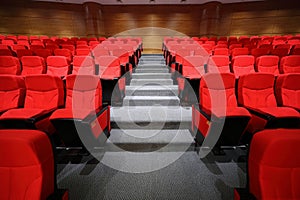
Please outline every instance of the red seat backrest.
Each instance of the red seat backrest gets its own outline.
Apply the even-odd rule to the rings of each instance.
[[[297,109],[300,110],[300,86],[299,82],[300,78],[300,74],[285,74],[278,77],[277,76],[276,85],[276,96],[279,106],[283,106],[292,107]]]
[[[300,73],[300,55],[289,55],[291,56],[286,56],[281,59],[280,64],[280,69],[281,73]]]
[[[254,72],[254,56],[250,55],[241,55],[239,56],[235,56],[232,61],[232,69],[237,78],[238,77],[242,75],[247,74]]]
[[[54,109],[64,105],[64,95],[63,84],[62,80],[58,77],[44,74],[40,75],[29,75],[25,77],[26,93],[24,108],[39,109],[43,109],[47,110],[50,109]]]
[[[0,173],[0,177],[2,185],[0,188],[0,199],[17,199],[32,200],[45,199],[54,192],[54,162],[52,148],[50,141],[46,134],[37,130],[13,130],[0,130]]]
[[[210,57],[207,64],[208,70],[208,72],[213,72],[228,73],[230,72],[229,63],[230,65],[229,56],[223,55],[214,55]]]
[[[0,56],[0,74],[6,74],[19,75],[21,72],[21,68],[20,63],[18,58],[11,56]]]
[[[102,90],[101,83],[99,77],[91,75],[68,75],[66,78],[66,88],[67,92],[66,103],[66,108],[74,109],[93,110],[94,110],[102,106]]]
[[[72,74],[80,74],[85,75],[83,74],[95,75],[95,64],[93,58],[90,56],[74,56],[73,61],[73,69]]]
[[[51,75],[60,76],[65,76],[70,73],[69,72],[70,70],[69,65],[65,56],[48,56],[47,59],[47,74]]]
[[[231,73],[210,73],[203,75],[200,81],[199,94],[201,94],[200,97],[200,106],[205,110],[209,112],[216,108],[237,107],[237,102],[235,94],[235,78],[233,74]]]
[[[272,73],[270,74],[278,75],[279,73],[279,66],[278,68],[279,62],[279,57],[277,56],[265,55],[267,56],[261,56],[257,58],[256,63],[256,70],[259,72]]]
[[[300,184],[300,136],[299,138],[300,129],[272,129],[270,130],[264,130],[254,134],[250,147],[248,163],[249,183],[249,191],[258,199],[300,199],[300,192],[299,188]]]
[[[22,67],[23,67],[22,71],[22,75],[38,74],[42,74],[46,72],[46,70],[45,63],[43,58],[38,56],[23,56],[21,59]]]
[[[0,85],[0,112],[6,111],[6,110],[20,107],[24,105],[25,91],[25,85],[23,77],[16,76],[12,75],[0,75],[1,84]]]
[[[274,86],[275,76],[271,74],[265,73],[254,73],[250,74],[241,76],[238,82],[238,103],[244,106],[254,108],[258,108],[277,107],[277,104],[274,93]]]

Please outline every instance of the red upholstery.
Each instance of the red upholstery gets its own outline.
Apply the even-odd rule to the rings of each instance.
[[[266,130],[256,133],[253,137],[251,144],[248,162],[249,182],[249,191],[258,199],[300,199],[300,190],[298,189],[300,186],[300,153],[299,149],[300,141],[300,129],[277,129],[273,130]]]
[[[268,55],[270,51],[269,49],[265,48],[255,48],[251,49],[251,56],[252,54],[255,58],[255,59],[259,57],[264,55]]]
[[[96,64],[100,65],[99,66],[99,74],[100,78],[105,79],[110,79],[119,78],[121,75],[120,65],[120,61],[118,57],[114,56],[100,56],[95,59]]]
[[[289,48],[274,48],[276,49],[272,49],[270,53],[271,55],[275,55],[279,57],[280,58],[281,58],[285,56],[289,55],[290,48],[289,50]]]
[[[204,61],[203,56],[185,56],[182,63],[182,75],[187,78],[192,79],[198,79],[205,73],[204,66]]]
[[[279,62],[279,57],[277,56],[260,56],[262,57],[258,57],[256,61],[256,71],[260,72],[269,73],[276,75],[280,74],[279,73],[279,66],[278,68]]]
[[[18,58],[11,56],[0,56],[0,74],[6,74],[19,75],[21,72],[21,68],[20,63]]]
[[[253,120],[250,122],[249,129],[250,132],[254,132],[262,129],[270,123],[273,123],[273,120],[282,121],[292,118],[298,121],[300,116],[298,112],[292,108],[284,107],[277,107],[277,104],[274,93],[274,86],[275,76],[271,74],[263,73],[255,73],[241,76],[238,84],[238,98],[239,104],[248,108],[254,111],[253,115]],[[279,122],[278,124],[279,128],[281,125]],[[272,116],[269,118],[265,116]]]
[[[200,133],[196,137],[197,143],[200,138],[205,138],[210,135],[215,135],[214,128],[217,124],[221,123],[222,119],[224,124],[221,135],[219,139],[219,144],[232,145],[237,145],[241,136],[244,132],[249,121],[251,116],[249,112],[243,107],[238,107],[236,98],[235,93],[235,78],[233,74],[229,73],[210,73],[203,75],[200,81],[199,95],[200,97],[199,101],[200,103],[200,111],[193,105],[193,111],[192,120],[194,125]]]
[[[24,56],[32,56],[33,54],[33,52],[31,50],[27,49],[20,49],[16,50],[17,57],[20,59]]]
[[[255,72],[254,69],[254,56],[248,55],[241,55],[239,56],[235,56],[232,61],[232,70],[237,78],[242,75],[251,73]]]
[[[0,199],[15,199],[36,200],[45,199],[54,192],[54,163],[52,149],[49,139],[45,133],[35,130],[0,130],[0,174],[1,183],[0,192]]]
[[[0,56],[13,56],[13,54],[11,50],[7,49],[0,49]]]
[[[72,62],[72,54],[70,50],[68,49],[56,49],[53,51],[55,56],[62,56],[66,57],[67,60],[69,64]]]
[[[95,75],[95,64],[93,58],[89,56],[74,56],[73,61],[73,67],[72,74],[80,74],[85,75],[83,74],[91,75]]]
[[[60,77],[68,75],[70,70],[70,67],[67,61],[66,57],[62,56],[48,56],[47,59],[47,74],[56,76],[60,76]]]
[[[300,96],[300,86],[299,82],[300,78],[300,74],[286,74],[278,77],[276,81],[276,96],[279,106],[285,106],[294,108],[300,111],[300,100],[299,102]]]
[[[92,52],[95,58],[102,56],[110,56],[110,52],[106,49],[105,49],[101,46],[96,46],[98,47],[94,48]]]
[[[226,48],[215,48],[214,51],[214,55],[223,55],[228,56],[229,54],[229,50],[226,46]]]
[[[2,124],[7,127],[14,125],[14,121],[17,120],[25,121],[30,118],[37,120],[33,124],[37,129],[41,129],[49,133],[53,131],[50,123],[47,119],[46,114],[60,107],[64,104],[64,96],[63,85],[62,80],[58,77],[46,75],[31,75],[25,77],[26,93],[25,99],[24,108],[14,109],[9,110],[0,116],[0,120]],[[27,122],[31,124],[31,121]],[[41,122],[41,124],[37,123]]]
[[[70,50],[71,54],[74,55],[75,53],[75,46],[70,44],[63,44],[61,45],[62,49],[66,49]]]
[[[101,133],[107,128],[108,131],[110,131],[110,118],[109,107],[101,108],[102,104],[102,90],[101,83],[99,77],[90,75],[70,75],[66,77],[66,86],[67,94],[65,108],[57,110],[51,115],[50,119],[51,121],[59,132],[66,146],[75,146],[79,145],[82,146],[83,144],[78,132],[78,127],[83,127],[86,135],[85,139],[91,137],[93,141],[98,138]],[[74,124],[74,119],[76,119],[77,128]]]
[[[75,52],[76,55],[79,56],[91,56],[91,51],[88,49],[76,49]]]
[[[0,85],[0,113],[2,113],[7,110],[20,107],[24,105],[25,91],[25,85],[23,77],[19,77],[11,75],[0,75],[1,84]]]
[[[280,72],[283,73],[300,73],[300,55],[291,55],[289,56],[283,57],[280,62]]]
[[[205,74],[200,81],[200,86],[199,90],[200,98],[200,107],[208,113],[211,113],[215,108],[216,110],[219,108],[229,109],[233,108],[234,109],[238,109],[237,106],[237,102],[235,94],[235,79],[233,74],[229,73],[224,73],[220,74],[208,73],[210,74]]]
[[[46,72],[46,68],[45,63],[43,58],[38,56],[23,56],[21,59],[22,67],[23,67],[22,71],[22,75],[27,75],[40,74],[44,74]]]
[[[218,73],[216,72],[223,73],[229,73],[230,71],[229,62],[230,64],[229,57],[225,55],[214,55],[210,57],[207,64],[208,72],[213,72]]]
[[[249,53],[249,52],[248,48],[234,48],[231,53],[232,58],[233,57],[241,55],[248,55]]]
[[[36,56],[40,56],[40,57],[44,58],[45,61],[47,61],[47,57],[50,56],[54,55],[53,54],[53,52],[49,49],[38,49],[34,51],[34,53]]]

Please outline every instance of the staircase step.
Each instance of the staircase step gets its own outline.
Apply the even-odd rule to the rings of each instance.
[[[164,128],[173,129],[189,129],[191,126],[191,121],[192,111],[191,107],[169,106],[125,106],[121,107],[111,107],[111,124],[113,128],[130,129],[166,129]]]
[[[124,149],[124,146],[128,150],[136,150],[147,149],[152,148],[153,151],[156,147],[156,150],[164,146],[169,145],[177,146],[180,145],[188,147],[194,142],[193,137],[190,132],[186,129],[176,130],[169,129],[157,130],[152,130],[144,129],[146,130],[126,129],[121,130],[119,129],[112,129],[110,133],[112,133],[108,139],[106,145],[106,149],[108,146],[113,147],[116,145]]]
[[[160,68],[158,69],[162,68],[164,68],[162,69],[169,67],[164,64],[157,64],[153,63],[145,64],[147,63],[144,64],[139,64],[137,67],[137,69],[147,69]]]
[[[126,96],[123,100],[123,105],[126,106],[179,106],[180,102],[179,98],[176,96]]]
[[[130,83],[131,86],[136,86],[153,85],[158,85],[156,86],[163,85],[173,85],[173,80],[171,79],[132,79]]]
[[[125,92],[126,90],[126,96],[177,96],[178,94],[178,87],[177,85],[171,86],[126,86]]]
[[[135,71],[135,73],[168,73],[169,71],[169,69],[165,68],[142,68],[144,69],[140,68],[136,68]]]
[[[133,73],[132,76],[133,79],[171,79],[171,74],[169,73]]]

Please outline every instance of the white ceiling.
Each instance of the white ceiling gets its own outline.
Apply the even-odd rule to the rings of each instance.
[[[178,4],[182,5],[187,4],[201,4],[213,1],[215,0],[185,0],[183,3],[182,0],[155,0],[154,2],[150,2],[150,0],[102,0],[35,0],[38,1],[56,2],[65,3],[69,3],[82,4],[85,2],[94,2],[105,5],[153,5],[172,4]],[[225,4],[230,3],[246,2],[257,1],[264,1],[262,0],[217,0],[220,2]]]

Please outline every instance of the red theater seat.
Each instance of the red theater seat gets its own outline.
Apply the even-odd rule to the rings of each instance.
[[[233,49],[232,49],[231,53],[231,57],[234,58],[235,56],[244,55],[248,55],[249,53],[249,52],[248,48],[235,48]]]
[[[214,51],[214,55],[222,55],[229,56],[229,49],[227,48],[215,48]]]
[[[0,174],[1,183],[0,192],[0,199],[13,199],[36,200],[45,199],[54,193],[55,184],[54,181],[55,174],[54,173],[54,161],[51,143],[49,139],[45,133],[35,130],[0,130]]]
[[[16,50],[17,57],[20,59],[24,56],[32,56],[33,54],[33,52],[31,50],[27,49],[20,49]]]
[[[255,72],[254,69],[254,56],[248,55],[241,55],[233,58],[232,63],[232,70],[237,78],[242,75],[251,73]]]
[[[64,104],[63,100],[64,96],[63,85],[62,80],[58,77],[46,75],[30,75],[25,77],[26,93],[25,99],[24,108],[14,109],[9,110],[0,116],[0,123],[6,128],[22,128],[39,129],[51,134],[54,130],[50,123],[49,118],[51,113],[55,110],[60,107]]]
[[[271,74],[263,73],[254,73],[242,76],[241,76],[238,82],[238,100],[239,104],[245,107],[250,111],[252,115],[252,119],[249,124],[248,129],[250,133],[254,133],[257,131],[262,130],[266,128],[288,128],[299,127],[300,123],[300,116],[298,112],[294,109],[286,107],[278,107],[277,104],[274,93],[274,86],[275,76]]]
[[[18,58],[11,56],[0,56],[0,74],[4,74],[19,75],[21,72],[21,66]]]
[[[219,73],[230,73],[230,70],[229,63],[230,65],[229,56],[223,55],[214,55],[210,57],[207,64],[207,72],[212,73],[210,72]]]
[[[272,73],[270,74],[278,75],[279,73],[279,66],[278,68],[279,62],[279,57],[277,56],[265,55],[267,56],[261,56],[256,59],[256,63],[255,68],[257,72]]]
[[[43,58],[38,56],[24,56],[21,58],[22,68],[22,75],[27,75],[42,74],[46,73],[46,66]]]
[[[211,73],[203,75],[200,81],[199,96],[199,109],[197,106],[193,106],[192,115],[192,130],[197,131],[196,138],[197,143],[201,144],[205,138],[212,138],[216,137],[218,141],[215,145],[219,147],[222,145],[238,145],[242,134],[244,133],[251,116],[249,112],[244,107],[238,107],[235,92],[235,78],[233,74],[229,73]],[[221,132],[219,136],[217,132]],[[220,126],[224,123],[222,128]]]
[[[277,101],[279,106],[283,106],[290,107],[297,109],[300,113],[300,100],[299,102],[300,96],[300,86],[299,82],[300,78],[300,74],[285,74],[278,77],[277,76],[276,85],[276,95]]]
[[[72,74],[89,75],[95,75],[95,64],[93,58],[89,56],[74,56],[73,61],[73,67]]]
[[[251,56],[252,54],[255,58],[256,59],[261,56],[266,55],[268,55],[270,51],[269,49],[265,48],[255,48],[251,49]]]
[[[0,114],[10,109],[19,108],[23,106],[24,105],[25,91],[25,85],[23,77],[16,76],[12,75],[0,75],[1,84],[0,85],[0,97],[1,101],[0,106]]]
[[[48,56],[47,59],[47,74],[57,76],[63,77],[68,75],[70,72],[70,67],[65,56]]]
[[[274,48],[276,49],[272,49],[270,52],[271,55],[275,55],[279,57],[280,58],[284,57],[285,56],[289,55],[289,53],[290,49],[288,48]]]
[[[101,56],[95,58],[95,62],[99,67],[99,75],[101,79],[105,79],[110,80],[118,78],[120,78],[121,75],[120,62],[119,58],[115,56]]]
[[[122,69],[121,75],[124,75],[126,72],[131,71],[132,71],[133,66],[132,65],[130,62],[130,56],[127,50],[123,49],[116,49],[111,51],[111,55],[114,56],[118,57],[120,61],[120,64],[122,68],[121,71]]]
[[[66,77],[66,89],[67,93],[65,109],[59,109],[53,113],[50,119],[53,124],[58,131],[65,145],[69,147],[83,146],[83,144],[89,144],[86,148],[93,146],[98,144],[100,137],[104,132],[108,137],[110,130],[110,112],[109,107],[102,107],[102,89],[99,77],[90,75],[70,75]]]
[[[204,60],[203,56],[185,56],[183,59],[182,63],[183,64],[179,65],[179,71],[182,75],[184,77],[190,79],[199,79],[205,73],[204,64]]]
[[[71,64],[73,56],[70,50],[68,49],[56,49],[53,51],[55,56],[62,56],[66,57],[68,64]]]
[[[80,56],[91,56],[91,52],[90,49],[76,49],[75,51],[75,55]]]
[[[13,54],[11,50],[9,49],[0,49],[0,56],[13,56]]]
[[[34,53],[36,56],[40,56],[40,57],[44,58],[45,62],[46,61],[48,56],[52,56],[53,54],[52,50],[48,49],[36,49],[34,52]]]
[[[250,147],[248,162],[248,183],[249,187],[246,189],[235,189],[234,194],[234,199],[238,200],[261,199],[259,200],[290,199],[300,199],[300,190],[298,189],[300,184],[300,151],[299,147],[300,143],[300,129],[277,129],[273,130],[264,130],[255,134],[253,137]]]
[[[291,55],[289,56],[283,57],[280,62],[280,72],[283,73],[300,73],[300,55]]]

